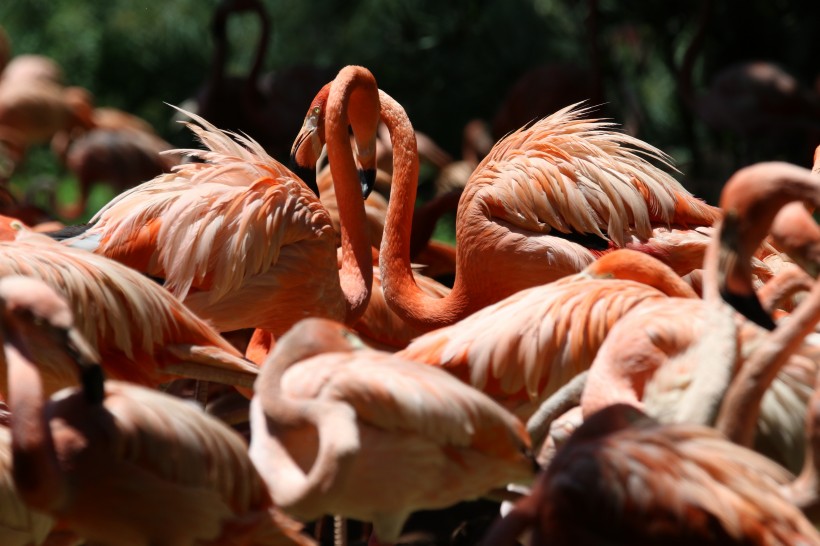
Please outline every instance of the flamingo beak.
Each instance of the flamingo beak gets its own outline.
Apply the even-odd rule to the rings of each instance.
[[[88,402],[92,404],[101,404],[104,398],[104,376],[102,368],[98,363],[100,359],[96,351],[75,327],[64,331],[66,335],[66,348],[73,358],[77,365],[84,394]]]
[[[356,143],[356,155],[359,167],[358,171],[362,192],[363,198],[366,199],[375,187],[376,177],[376,137],[375,135],[364,144]]]
[[[736,310],[749,320],[770,331],[776,329],[776,324],[761,304],[754,291],[738,283],[731,272],[739,270],[743,278],[751,274],[745,271],[749,264],[738,264],[738,253],[735,249],[742,243],[737,219],[735,215],[726,214],[722,222],[720,230],[720,243],[718,265],[720,289],[719,289],[721,297]]]
[[[319,192],[316,180],[316,166],[324,146],[324,123],[318,107],[310,110],[299,133],[296,138],[292,147],[290,157],[291,170],[318,196]]]

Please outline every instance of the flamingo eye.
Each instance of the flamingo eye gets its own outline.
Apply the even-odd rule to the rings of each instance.
[[[319,115],[321,112],[321,108],[318,106],[317,106],[313,108],[313,112],[315,115]]]
[[[10,221],[10,227],[16,231],[19,231],[23,229],[23,224],[19,221]]]

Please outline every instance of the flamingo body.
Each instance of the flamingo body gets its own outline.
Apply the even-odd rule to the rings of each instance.
[[[311,318],[295,326],[277,345],[264,366],[267,375],[259,380],[251,408],[252,430],[251,457],[268,483],[274,502],[300,518],[311,519],[332,512],[372,522],[379,540],[396,540],[409,513],[422,508],[441,508],[479,495],[510,482],[528,481],[534,467],[526,452],[529,443],[522,424],[490,399],[442,371],[371,350],[354,350],[341,326]],[[302,421],[311,415],[317,420],[314,427]],[[324,347],[334,352],[313,356]],[[333,345],[324,346],[324,338],[331,337]],[[291,366],[290,361],[308,357]]]

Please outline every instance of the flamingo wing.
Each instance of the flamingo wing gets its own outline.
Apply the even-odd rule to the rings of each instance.
[[[112,258],[150,275],[166,279],[166,288],[183,300],[190,291],[209,291],[209,299],[214,302],[239,287],[248,278],[263,274],[277,263],[282,248],[304,239],[326,238],[330,242],[334,238],[329,216],[309,189],[289,170],[271,157],[252,139],[218,129],[200,117],[190,114],[197,123],[186,124],[209,149],[205,150],[176,150],[169,152],[197,157],[206,163],[187,163],[119,195],[96,214],[86,232],[65,242],[69,245],[81,247]]]
[[[693,539],[709,537],[721,543],[745,543],[752,536],[756,544],[793,544],[817,534],[798,510],[778,493],[778,486],[792,479],[789,473],[765,457],[729,442],[715,430],[689,425],[662,426],[648,421],[604,436],[583,428],[562,449],[551,464],[542,482],[549,517],[547,527],[567,530],[563,536],[585,543],[614,535],[632,538],[636,544],[651,537],[661,543],[664,536],[678,541],[687,535]],[[582,498],[593,499],[588,503],[579,502]]]
[[[581,119],[587,110],[571,105],[506,137],[497,143],[473,174],[461,202],[476,200],[488,207],[490,217],[527,231],[542,234],[553,232],[593,235],[623,247],[632,233],[643,239],[650,238],[654,226],[688,226],[711,225],[719,216],[718,210],[694,198],[672,177],[646,159],[670,166],[670,158],[659,150],[633,137],[612,130],[613,124],[593,119]]]
[[[313,543],[298,534],[300,526],[274,509],[266,487],[247,454],[247,445],[237,433],[188,402],[128,383],[107,381],[104,408],[86,410],[97,413],[93,419],[85,412],[72,411],[80,394],[64,397],[53,403],[63,422],[51,424],[56,437],[74,430],[82,431],[87,441],[83,457],[77,457],[71,470],[78,484],[71,513],[66,514],[78,532],[90,527],[98,537],[99,529],[116,530],[116,536],[125,542],[126,538],[173,543],[211,541],[215,543],[239,536],[278,536],[279,540],[240,542],[250,544],[308,544]]]
[[[620,317],[646,300],[663,297],[662,293],[654,288],[633,281],[592,279],[576,276],[550,284],[521,291],[464,319],[458,323],[421,336],[398,354],[404,358],[442,367],[473,386],[498,400],[509,402],[525,412],[535,409],[521,404],[543,400],[574,376],[588,368],[609,330]]]
[[[396,358],[389,354],[365,350],[348,353],[333,353],[312,358],[288,370],[283,377],[283,390],[292,396],[330,399],[347,403],[355,410],[360,421],[387,431],[401,431],[420,434],[443,446],[462,447],[479,447],[490,453],[516,445],[515,452],[496,453],[512,458],[519,457],[529,446],[529,440],[520,421],[479,392],[467,386],[441,370]]]
[[[30,232],[19,232],[15,242],[0,242],[0,276],[18,274],[39,278],[66,297],[75,315],[78,328],[102,356],[109,375],[155,386],[159,381],[156,368],[179,360],[175,352],[194,352],[200,363],[227,371],[252,376],[256,367],[243,361],[239,352],[168,292],[139,273],[112,260],[80,250],[65,247],[44,236]],[[215,353],[211,359],[195,347],[210,347]]]

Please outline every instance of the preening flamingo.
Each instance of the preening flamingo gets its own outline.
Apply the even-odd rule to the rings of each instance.
[[[728,320],[737,324],[727,324],[716,309],[697,299],[685,300],[676,298],[649,302],[624,315],[609,332],[590,365],[581,403],[585,418],[614,403],[629,403],[663,422],[691,422],[712,426],[718,413],[722,394],[734,375],[736,366],[740,366],[760,342],[764,333],[760,327],[735,315],[731,308]],[[759,431],[757,449],[795,472],[802,466],[805,436],[803,415],[812,392],[817,366],[809,353],[794,355],[772,386],[771,392],[763,398],[760,419],[755,421]],[[715,396],[692,392],[699,380],[707,379],[716,391]],[[699,363],[707,364],[712,371],[702,374]]]
[[[19,221],[2,219],[0,233],[0,277],[17,274],[41,279],[66,298],[77,317],[78,328],[100,354],[107,374],[111,377],[154,387],[179,377],[186,377],[250,387],[256,375],[256,367],[243,359],[239,353],[204,321],[196,316],[166,290],[137,272],[112,260],[80,250],[65,247],[45,236],[26,230]],[[63,387],[76,384],[76,376],[68,362],[56,355],[42,354],[35,352],[42,361],[40,375],[47,395]],[[4,375],[0,373],[0,392],[7,392]]]
[[[780,486],[792,479],[789,473],[765,457],[728,441],[714,429],[696,425],[682,424],[660,425],[630,405],[617,404],[608,407],[590,417],[558,452],[546,471],[541,474],[530,496],[520,501],[511,512],[491,529],[483,543],[489,546],[513,546],[521,533],[531,529],[531,546],[557,546],[581,544],[651,544],[766,545],[820,544],[820,535],[804,515],[781,494]]]
[[[365,226],[362,196],[347,132],[347,103],[355,111],[360,91],[339,85],[331,96],[333,104],[343,104],[327,121],[345,132],[341,148],[333,153],[349,156],[349,173],[343,172],[342,158],[335,161],[334,181],[342,228],[342,268],[337,265],[335,235],[330,219],[314,193],[294,174],[272,158],[253,140],[218,130],[203,119],[193,115],[197,125],[188,125],[210,149],[186,151],[207,162],[184,164],[172,173],[160,176],[116,197],[93,218],[89,229],[65,242],[70,245],[86,248],[165,281],[165,287],[221,332],[254,327],[278,336],[304,316],[323,316],[352,323],[366,308],[372,281],[372,257]],[[360,151],[375,140],[377,117],[375,112],[369,121],[359,116],[352,123]],[[374,157],[360,154],[362,167],[372,171]]]
[[[369,108],[381,107],[381,117],[390,130],[394,149],[394,178],[380,257],[386,300],[404,320],[418,328],[429,330],[447,325],[520,290],[545,283],[579,271],[607,250],[636,243],[650,252],[654,227],[712,225],[719,212],[691,196],[670,176],[644,159],[644,154],[664,162],[663,153],[634,138],[610,130],[611,125],[599,121],[582,119],[584,111],[568,107],[501,140],[474,172],[461,199],[457,216],[457,268],[453,289],[447,297],[438,299],[423,294],[413,281],[409,257],[410,232],[418,175],[418,161],[412,127],[402,107],[381,90],[378,103],[374,100]],[[304,153],[295,159],[306,168],[316,159],[314,137],[321,138],[321,132],[306,124],[297,140]],[[365,78],[366,70],[360,69],[358,78]]]
[[[522,418],[527,419],[541,403],[569,380],[588,368],[613,325],[626,313],[653,300],[671,296],[696,298],[695,293],[673,271],[656,259],[635,251],[622,249],[603,256],[582,272],[555,282],[523,290],[483,309],[452,325],[420,336],[397,356],[444,368],[474,387],[486,393]]]
[[[492,400],[440,370],[372,350],[364,350],[360,341],[341,325],[325,319],[305,319],[280,339],[264,364],[251,405],[251,457],[268,485],[275,503],[293,515],[308,520],[327,514],[338,514],[373,522],[375,534],[380,541],[396,541],[408,515],[417,509],[445,507],[465,499],[476,498],[510,482],[527,482],[535,471],[528,453],[529,441],[521,423]]]
[[[745,370],[750,356],[759,353],[755,347],[764,337],[759,326],[729,315],[728,321],[721,319],[725,306],[713,307],[717,293],[730,294],[726,300],[772,329],[775,325],[762,309],[752,288],[751,271],[752,254],[764,238],[776,212],[786,203],[801,196],[808,198],[813,192],[820,199],[820,189],[809,170],[783,163],[762,163],[738,171],[725,185],[721,199],[725,214],[713,241],[706,303],[699,300],[652,302],[634,311],[619,321],[602,345],[591,367],[582,403],[586,416],[612,403],[625,402],[641,407],[648,381],[654,385],[654,404],[662,404],[665,409],[647,407],[649,411],[666,413],[663,418],[689,418],[696,415],[701,424],[713,424],[724,393],[737,369]],[[804,435],[802,414],[813,389],[817,366],[811,358],[811,348],[806,356],[792,355],[802,341],[802,336],[780,354],[784,362],[791,357],[790,363],[778,378],[777,386],[760,407],[760,401],[775,375],[769,376],[767,382],[760,382],[754,407],[738,412],[752,432],[760,414],[768,453],[775,454],[792,468],[799,466]],[[682,417],[678,413],[682,391],[688,387],[690,404],[684,409],[691,417]],[[709,384],[709,394],[694,386]]]
[[[313,544],[300,534],[298,524],[274,508],[264,483],[247,455],[247,446],[237,433],[187,402],[136,385],[103,379],[95,354],[72,325],[72,314],[67,304],[48,286],[31,278],[11,277],[0,279],[0,300],[6,365],[11,389],[13,474],[15,484],[26,503],[55,517],[60,524],[95,543],[132,545],[223,544],[230,542],[258,545]],[[36,359],[41,350],[34,345],[45,346],[49,354],[59,354],[71,364],[82,385],[47,400],[39,369],[44,363]]]

